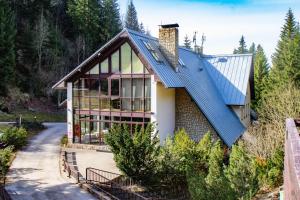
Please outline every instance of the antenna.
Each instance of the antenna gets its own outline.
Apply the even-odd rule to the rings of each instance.
[[[201,42],[200,53],[203,54],[204,44],[204,42],[206,41],[206,37],[203,32],[201,39]]]

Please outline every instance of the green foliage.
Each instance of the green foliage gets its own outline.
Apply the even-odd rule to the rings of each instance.
[[[130,0],[130,1],[127,8],[127,12],[125,18],[125,27],[136,31],[140,31],[139,23],[138,20],[137,16],[137,12],[133,3],[133,0]]]
[[[3,135],[1,135],[0,140],[0,141],[8,146],[14,146],[15,149],[19,149],[26,145],[27,141],[27,131],[23,128],[12,127],[5,130]]]
[[[149,124],[145,129],[143,128],[140,129],[136,128],[134,133],[135,134],[131,135],[129,130],[126,125],[116,125],[111,128],[109,132],[105,138],[106,143],[110,146],[112,152],[118,168],[127,176],[139,181],[146,183],[150,182],[152,178],[154,178],[153,174],[155,169],[159,152],[159,139],[157,138],[157,134],[153,134],[154,129],[153,124]]]
[[[252,103],[253,107],[256,108],[261,102],[261,100],[264,92],[265,94],[266,90],[266,84],[268,76],[269,71],[269,67],[268,63],[267,58],[262,47],[259,45],[258,44],[257,49],[255,54],[254,67],[254,83],[255,91],[254,89],[255,95],[255,99]]]
[[[61,145],[67,145],[68,143],[68,139],[67,135],[64,135],[61,139]]]
[[[187,34],[184,38],[184,47],[188,49],[191,49],[191,41],[188,37]]]
[[[13,13],[9,6],[9,2],[6,0],[0,0],[0,56],[1,54],[0,61],[0,75],[1,79],[0,84],[0,95],[4,97],[7,93],[8,85],[13,84],[12,80],[14,80],[15,66],[15,41],[16,31],[15,18]]]
[[[4,176],[6,174],[9,167],[9,162],[12,155],[13,147],[7,147],[3,149],[0,149],[0,175]]]
[[[230,155],[229,164],[227,168],[225,170],[225,175],[229,181],[230,182],[230,186],[234,191],[238,198],[249,198],[254,194],[255,194],[258,188],[255,170],[255,164],[253,160],[250,155],[246,152],[243,145],[239,144],[240,145],[233,145],[231,154]]]
[[[236,50],[235,48],[233,53],[236,54],[241,54],[248,53],[248,51],[245,40],[244,36],[242,34],[242,36],[239,42],[239,46]]]

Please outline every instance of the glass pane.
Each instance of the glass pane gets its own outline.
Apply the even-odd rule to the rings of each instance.
[[[148,78],[146,79],[145,80],[145,111],[147,112],[151,111],[151,80],[152,79]]]
[[[143,67],[144,67],[142,63],[138,57],[135,53],[136,52],[132,51],[132,73],[143,73]]]
[[[145,66],[144,70],[145,68],[145,74],[149,74],[149,72],[147,68]]]
[[[127,43],[125,43],[125,44],[121,46],[121,69],[122,73],[131,73],[131,48],[129,44]]]
[[[97,110],[99,109],[99,98],[90,98],[91,104],[90,109]]]
[[[90,96],[99,96],[99,80],[97,79],[90,79],[90,89],[89,87],[90,91]]]
[[[96,65],[91,69],[89,73],[92,75],[98,75],[99,73],[99,64]]]
[[[89,98],[87,97],[80,97],[80,109],[84,110],[88,110],[89,108]]]
[[[131,111],[131,79],[122,79],[122,110],[125,111]]]
[[[111,103],[111,107],[112,111],[119,111],[120,109],[120,98],[115,98],[117,99],[112,98]]]
[[[75,109],[79,108],[79,97],[73,97],[73,108]]]
[[[103,111],[109,111],[110,109],[110,99],[108,98],[101,98],[100,101],[100,110]]]
[[[90,126],[91,138],[91,143],[99,143],[100,126],[100,125],[98,121],[99,120],[99,116],[93,115],[92,117],[91,115],[91,120],[94,120],[90,122]]]
[[[109,67],[108,63],[108,59],[105,59],[101,64],[101,73],[108,73],[109,72],[109,68],[108,65]]]
[[[100,79],[100,95],[103,96],[108,96],[108,80],[106,79]]]
[[[80,83],[78,91],[78,95],[81,96],[88,96],[89,94],[88,90],[89,84],[89,80],[87,79],[80,79]]]
[[[119,79],[112,79],[111,82],[111,96],[119,96]]]
[[[133,79],[132,86],[132,91],[133,103],[132,108],[133,106],[133,111],[143,111],[144,106],[143,103],[144,84],[144,80],[139,78],[135,78],[137,79]]]
[[[79,80],[78,82],[78,80],[74,82],[73,85],[73,96],[78,96]]]
[[[89,125],[90,125],[88,121],[81,121],[81,143],[89,143],[90,141],[90,129]]]
[[[115,52],[111,57],[112,72],[119,72],[119,50]]]

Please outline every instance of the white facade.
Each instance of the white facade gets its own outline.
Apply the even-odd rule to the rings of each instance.
[[[69,142],[72,142],[73,134],[73,115],[72,92],[72,84],[73,83],[69,82],[67,84],[67,126],[68,138]]]
[[[175,126],[175,89],[169,89],[164,87],[161,83],[157,82],[154,80],[154,76],[152,76],[151,81],[151,109],[152,113],[151,118],[151,122],[153,122],[157,123],[157,125],[156,129],[158,132],[160,140],[160,143],[163,144],[166,138],[170,135],[172,136],[174,134]]]

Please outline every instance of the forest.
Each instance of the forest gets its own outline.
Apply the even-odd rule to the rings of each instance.
[[[121,17],[118,0],[24,0],[20,1],[16,0],[0,0],[0,28],[1,32],[0,41],[0,50],[1,54],[0,63],[0,74],[1,78],[0,89],[0,96],[5,97],[11,97],[17,91],[19,99],[25,98],[40,97],[57,97],[50,88],[56,81],[80,63],[92,53],[119,32],[125,27],[138,31],[145,32],[144,25],[137,21],[137,14],[132,1],[128,4],[128,8],[125,17]]]

